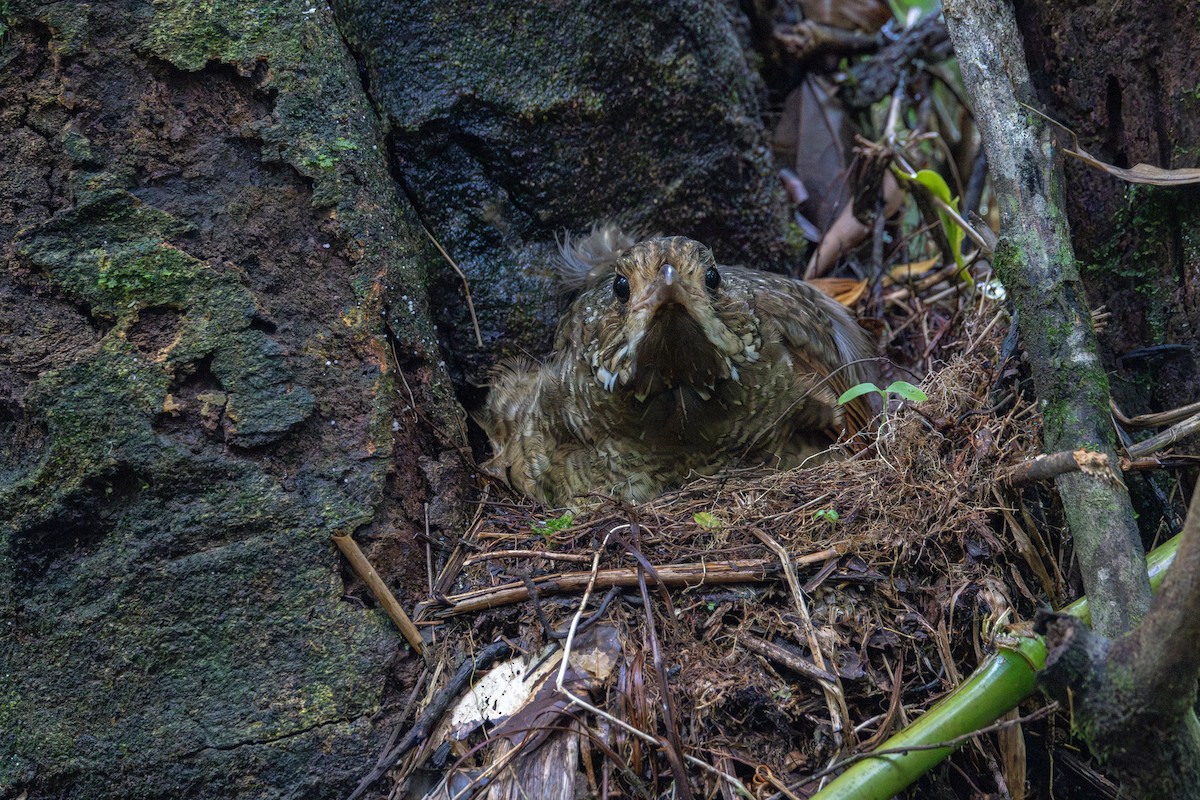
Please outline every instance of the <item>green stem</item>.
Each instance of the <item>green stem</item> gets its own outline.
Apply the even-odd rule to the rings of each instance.
[[[1034,692],[1037,672],[1045,667],[1046,649],[1041,636],[1027,635],[1018,638],[988,658],[965,683],[932,707],[915,722],[883,743],[878,750],[888,751],[933,745],[955,739],[994,722]],[[883,755],[856,762],[810,800],[886,800],[897,794],[950,755],[952,746]],[[1174,557],[1182,536],[1176,536],[1149,554],[1147,564],[1151,585],[1156,592]],[[1061,609],[1063,613],[1088,621],[1090,617],[1087,598],[1082,598]]]

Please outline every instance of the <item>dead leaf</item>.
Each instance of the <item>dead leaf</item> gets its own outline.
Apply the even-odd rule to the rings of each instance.
[[[1027,773],[1026,747],[1022,727],[1017,721],[1020,717],[1018,709],[1013,709],[1000,719],[1015,723],[1004,726],[996,734],[998,748],[1000,753],[1001,770],[1010,793],[1012,800],[1025,800],[1026,795],[1025,788]]]
[[[1098,169],[1128,182],[1160,186],[1182,186],[1200,183],[1200,168],[1167,169],[1143,163],[1137,163],[1131,168],[1121,168],[1107,163],[1090,154],[1080,146],[1078,136],[1069,128],[1041,111],[1026,104],[1021,104],[1026,108],[1042,118],[1070,137],[1071,143],[1069,147],[1060,143],[1060,147],[1065,154],[1078,159]]]
[[[897,265],[889,269],[887,275],[890,283],[899,284],[907,283],[927,273],[940,263],[938,256],[920,261]]]
[[[893,15],[887,3],[880,0],[800,0],[799,4],[806,19],[830,26],[873,33],[878,31]]]
[[[816,278],[807,282],[834,299],[844,306],[851,307],[864,295],[868,284],[867,280],[858,280],[850,278]]]
[[[848,203],[826,233],[810,258],[803,277],[808,280],[824,275],[834,266],[838,259],[862,243],[871,234],[871,228],[859,221],[853,212],[853,207]],[[889,217],[898,211],[905,195],[893,175],[889,172],[883,176],[883,190],[885,198],[884,216]]]
[[[827,231],[839,211],[849,203],[849,191],[846,179],[847,155],[853,141],[845,111],[829,85],[820,79],[809,77],[790,93],[785,101],[782,114],[773,134],[773,143],[782,160],[793,165],[792,181],[799,186],[788,186],[794,198],[802,195],[796,189],[801,188],[805,200],[799,204],[803,215],[814,223],[821,232]]]
[[[1128,169],[1114,166],[1099,160],[1082,149],[1076,140],[1074,149],[1064,147],[1062,152],[1128,182],[1160,186],[1182,186],[1200,183],[1200,168],[1165,169],[1143,163],[1139,163]]]

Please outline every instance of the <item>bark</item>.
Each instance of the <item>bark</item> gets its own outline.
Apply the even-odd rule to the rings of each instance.
[[[1166,168],[1200,167],[1200,98],[1194,56],[1200,49],[1200,5],[1186,0],[1122,0],[1116,3],[1089,2],[1077,3],[1023,2],[1016,4],[1039,109],[1070,128],[1087,151],[1114,165],[1126,167],[1142,162]],[[1193,402],[1200,396],[1200,351],[1194,345],[1200,317],[1200,188],[1173,189],[1130,185],[1078,162],[1064,164],[1066,205],[1075,246],[1093,306],[1107,305],[1113,317],[1100,336],[1117,400],[1130,413],[1165,410]],[[1143,513],[1143,531],[1152,531],[1158,523],[1154,515]]]
[[[1046,452],[1090,448],[1107,456],[1109,464],[1118,464],[1108,423],[1109,405],[1108,380],[1100,359],[1063,209],[1061,164],[1056,161],[1048,125],[1028,108],[1034,101],[1023,48],[1010,5],[980,0],[957,0],[945,4],[945,13],[989,163],[1001,216],[1001,239],[996,252],[996,268],[1016,301],[1020,329],[1031,363],[1035,387],[1042,403]],[[1151,598],[1141,543],[1128,494],[1122,482],[1071,472],[1055,479],[1079,558],[1096,629],[1109,637],[1130,630],[1144,614]]]
[[[1200,602],[1200,491],[1194,494],[1178,552],[1146,617],[1136,629],[1112,642],[1094,634],[1076,618],[1050,615],[1039,622],[1039,632],[1046,634],[1048,650],[1047,669],[1040,679],[1047,691],[1072,707],[1075,726],[1092,750],[1121,780],[1124,793],[1133,798],[1200,798],[1200,727],[1194,711],[1200,668],[1200,616],[1194,612]]]

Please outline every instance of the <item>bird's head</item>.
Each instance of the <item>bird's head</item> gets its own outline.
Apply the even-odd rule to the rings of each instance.
[[[721,273],[709,248],[684,237],[654,238],[634,245],[614,257],[612,279],[595,287],[593,301],[601,304],[604,316],[592,366],[596,378],[609,392],[623,386],[640,399],[671,388],[688,387],[706,395],[720,381],[738,377],[736,365],[756,357],[752,334],[739,330],[738,320],[751,319],[746,302],[724,294]]]

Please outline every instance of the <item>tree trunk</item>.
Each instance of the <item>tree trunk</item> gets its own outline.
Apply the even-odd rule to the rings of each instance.
[[[1073,131],[1084,149],[1106,162],[1125,167],[1141,162],[1166,168],[1200,167],[1200,101],[1194,56],[1200,48],[1200,5],[1186,1],[1125,0],[1117,3],[1066,4],[1046,2],[1017,3],[1017,19],[1024,38],[1038,108]],[[1071,161],[1065,165],[1065,197],[1074,243],[1093,306],[1107,305],[1113,317],[1101,336],[1113,380],[1113,393],[1127,415],[1174,408],[1200,399],[1200,350],[1194,346],[1200,318],[1200,187],[1174,188],[1132,186],[1084,164]]]
[[[1128,515],[1112,507],[1113,488],[1078,472],[1057,479],[1092,604],[1101,603],[1092,616],[1100,636],[1073,618],[1054,614],[1038,623],[1049,650],[1046,671],[1039,677],[1045,689],[1071,709],[1073,726],[1132,798],[1200,797],[1200,729],[1193,709],[1200,666],[1200,625],[1194,612],[1200,597],[1200,502],[1195,494],[1178,554],[1145,618],[1142,588],[1127,580],[1138,545]],[[1090,348],[1090,322],[1062,216],[1064,204],[1075,210],[1081,229],[1074,234],[1081,250],[1111,245],[1091,218],[1079,215],[1081,196],[1062,193],[1046,123],[1020,106],[1036,106],[1014,18],[1007,4],[957,0],[945,12],[986,148],[1002,216],[1002,236],[1016,239],[1015,255],[997,247],[998,262],[1013,261],[1004,279],[1015,295],[1034,376],[1046,416],[1046,445],[1051,450],[1082,443],[1062,439],[1083,433],[1106,450],[1102,419],[1106,408],[1096,403],[1084,419],[1069,398],[1107,395],[1107,382]],[[1035,39],[1051,31],[1063,51],[1079,47],[1107,54],[1107,61],[1063,69],[1087,89],[1105,71],[1109,121],[1119,126],[1122,72],[1132,82],[1144,76],[1145,64],[1131,65],[1129,52],[1118,59],[1109,46],[1114,39],[1138,40],[1121,27],[1126,19],[1109,5],[1102,16],[1073,9],[1026,8],[1027,18],[1045,15],[1029,32]],[[1029,49],[1031,65],[1046,63],[1045,38]],[[1165,108],[1146,108],[1164,127],[1179,119]],[[1157,157],[1136,159],[1173,167],[1169,153],[1158,152]],[[1076,35],[1090,29],[1098,38],[1079,40]],[[1110,26],[1103,34],[1096,31],[1097,19]],[[1151,273],[1148,281],[1163,280],[1164,273]],[[1050,80],[1035,71],[1033,83]],[[1085,140],[1082,146],[1095,154],[1095,145]],[[1183,15],[1182,6],[1163,16]],[[1138,234],[1152,240],[1158,234],[1148,231]]]
[[[1023,343],[1026,347],[1044,420],[1045,451],[1089,449],[1106,455],[1109,464],[1117,463],[1109,418],[1108,380],[1100,360],[1063,210],[1062,175],[1045,120],[1028,112],[1031,88],[1022,45],[1010,7],[987,0],[955,0],[946,4],[946,18],[987,156],[1001,217],[1001,240],[996,249],[996,269],[1015,299]],[[1140,620],[1150,601],[1150,588],[1129,495],[1118,475],[1062,474],[1055,481],[1079,557],[1094,622],[1101,633],[1112,636],[1126,632]]]
[[[1038,631],[1047,637],[1047,668],[1038,679],[1049,693],[1072,710],[1072,722],[1093,753],[1119,778],[1124,796],[1135,798],[1200,798],[1200,727],[1194,710],[1200,666],[1200,617],[1194,612],[1200,601],[1200,492],[1195,492],[1176,557],[1147,616],[1136,629],[1112,641],[1092,633],[1078,618],[1050,614],[1038,622]]]

